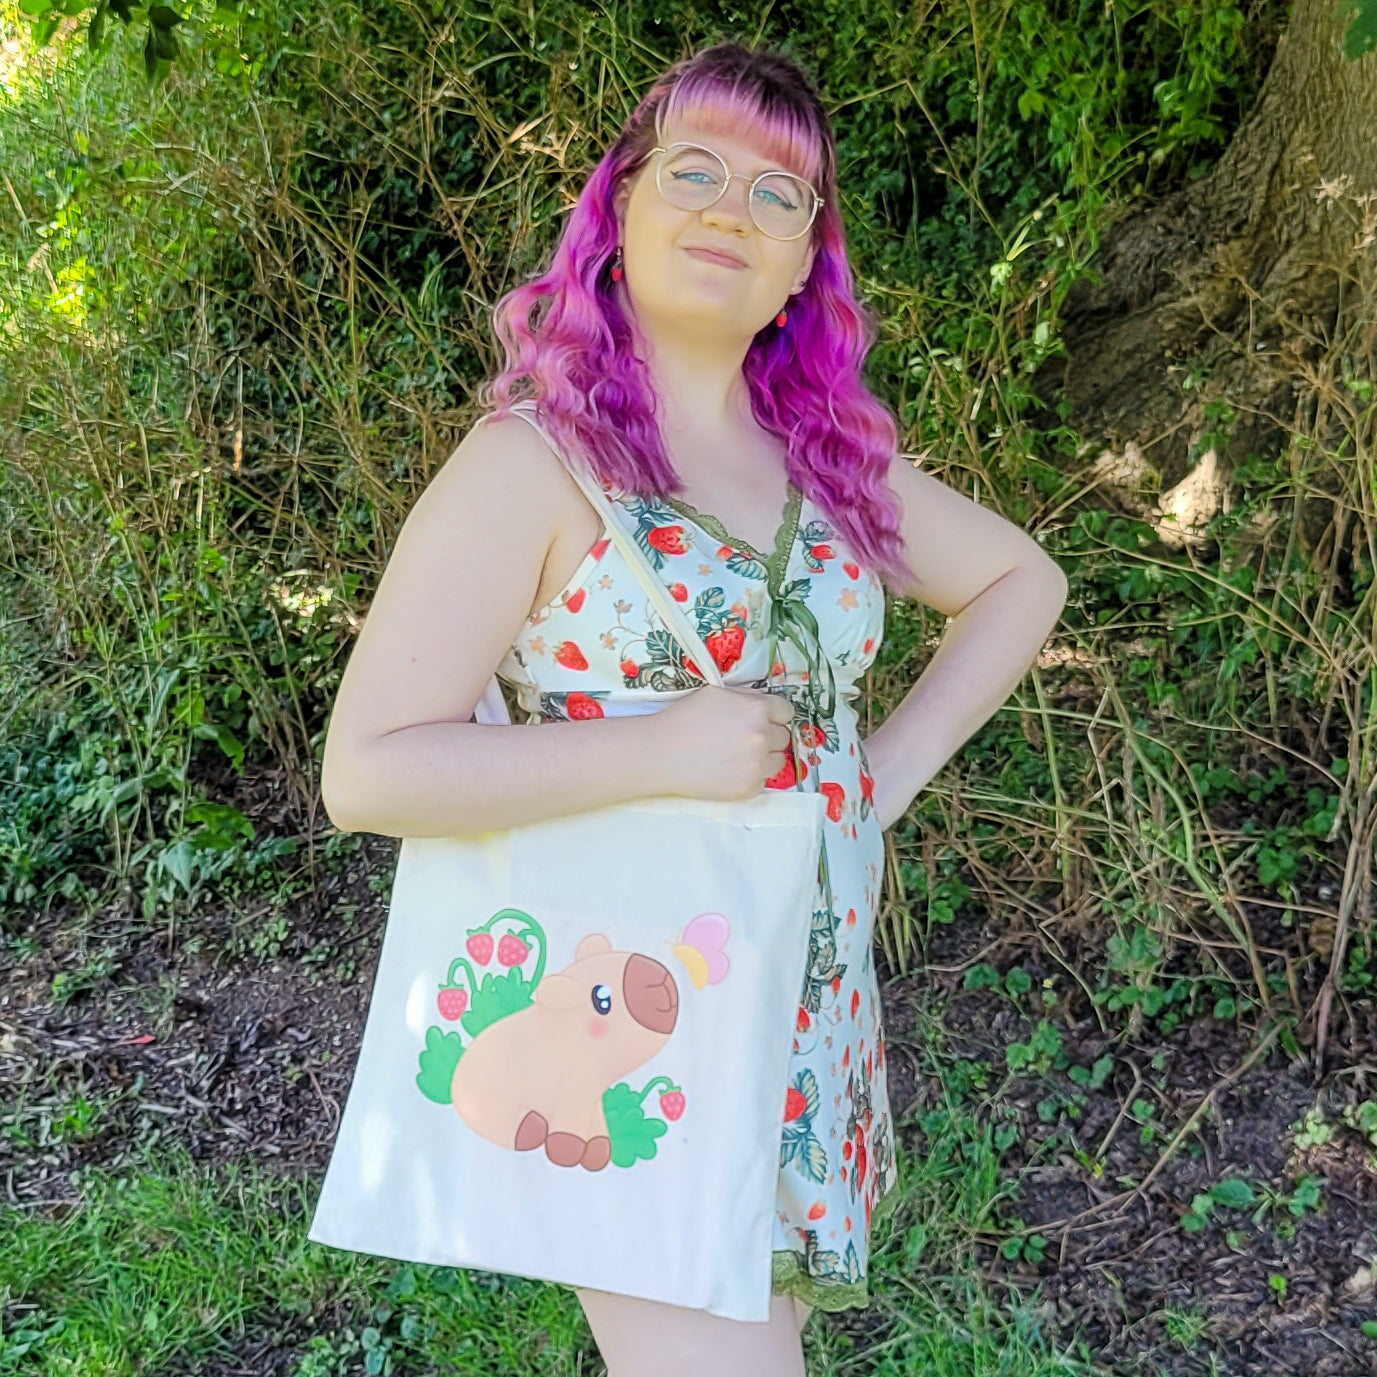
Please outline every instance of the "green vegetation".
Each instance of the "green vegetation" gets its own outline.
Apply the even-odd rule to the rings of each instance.
[[[1372,1000],[1377,952],[1362,906],[1377,749],[1371,340],[1334,338],[1294,374],[1295,408],[1231,476],[1230,502],[1193,541],[1104,497],[1094,438],[1035,388],[1060,349],[1067,297],[1095,277],[1103,235],[1146,198],[1192,184],[1216,160],[1256,95],[1286,10],[1279,2],[1026,0],[908,9],[842,0],[743,11],[731,5],[331,6],[305,0],[279,13],[201,7],[179,24],[176,59],[151,89],[135,33],[107,24],[99,60],[86,54],[87,13],[69,5],[43,48],[0,49],[0,418],[0,954],[18,970],[36,957],[35,920],[59,913],[81,956],[51,981],[51,1002],[75,1008],[112,988],[127,934],[156,932],[169,952],[303,965],[323,987],[354,978],[355,953],[301,936],[290,915],[360,859],[361,840],[328,829],[317,802],[323,729],[349,649],[403,517],[476,414],[472,390],[492,361],[491,303],[547,255],[569,194],[653,74],[683,50],[724,34],[784,46],[811,67],[833,113],[857,287],[881,320],[869,374],[926,469],[1029,529],[1069,575],[1063,623],[1024,683],[893,827],[879,941],[890,972],[910,973],[953,924],[994,921],[1009,945],[962,971],[964,992],[997,991],[1017,1030],[985,1053],[934,1051],[943,1107],[914,1111],[904,1199],[874,1265],[880,1327],[863,1335],[818,1317],[808,1331],[818,1373],[1075,1373],[1020,1290],[994,1296],[983,1266],[995,1255],[1028,1280],[1050,1267],[1057,1241],[1024,1223],[1011,1173],[1042,1157],[1102,1174],[1107,1143],[1075,1136],[1095,1093],[1120,1087],[1124,1133],[1148,1151],[1198,1152],[1162,1099],[1161,1062],[1129,1067],[1119,1044],[1211,1024],[1267,1035],[1298,1058],[1315,992],[1330,969],[1340,998]],[[243,1167],[212,1172],[160,1149],[135,1166],[82,1171],[73,1205],[44,1212],[0,1206],[0,1373],[168,1374],[279,1333],[297,1346],[296,1377],[369,1372],[597,1373],[586,1325],[568,1293],[539,1284],[337,1255],[304,1242],[310,1185]],[[1302,1172],[1283,1190],[1225,1174],[1180,1202],[1181,1228],[1245,1246],[1244,1224],[1294,1230],[1326,1202],[1320,1177]],[[125,1110],[118,1095],[80,1087],[56,1105],[0,1090],[2,1144],[29,1153],[96,1141]],[[896,599],[866,697],[877,723],[920,673],[944,626],[936,612]],[[1305,1120],[1298,1150],[1343,1130],[1377,1142],[1377,1109]],[[1201,404],[1196,457],[1248,422],[1240,406]],[[1022,1077],[1037,1083],[1036,1126],[999,1113],[999,1095]],[[454,1047],[428,1043],[425,1090],[441,1101]],[[1200,1316],[1163,1311],[1170,1346],[1196,1342]],[[0,29],[19,31],[44,5],[0,0]],[[1068,1027],[1093,1018],[1106,1046],[1074,1055]],[[1209,380],[1183,373],[1185,399]]]

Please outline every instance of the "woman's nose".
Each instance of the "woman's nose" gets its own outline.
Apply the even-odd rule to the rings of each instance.
[[[714,223],[714,216],[719,223],[751,224],[749,207],[750,183],[734,175],[720,199],[703,212],[704,223]]]

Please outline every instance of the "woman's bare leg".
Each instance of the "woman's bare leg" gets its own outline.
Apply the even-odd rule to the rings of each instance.
[[[806,1377],[797,1311],[792,1297],[772,1295],[769,1321],[756,1323],[730,1320],[701,1311],[579,1287],[576,1292],[610,1377]]]

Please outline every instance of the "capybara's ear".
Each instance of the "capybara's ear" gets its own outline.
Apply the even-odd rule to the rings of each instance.
[[[595,956],[604,954],[613,950],[609,939],[603,933],[590,933],[583,938],[576,949],[575,960],[582,960]]]
[[[552,973],[544,977],[534,991],[534,999],[536,1003],[553,1010],[566,1010],[575,1006],[580,998],[580,988],[573,978],[561,973]]]

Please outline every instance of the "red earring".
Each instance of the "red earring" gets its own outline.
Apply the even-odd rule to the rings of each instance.
[[[787,322],[787,312],[782,309],[775,318],[775,322],[778,327],[784,327]]]
[[[620,246],[618,248],[610,270],[610,276],[614,282],[621,280],[623,275],[622,262],[622,254]]]

